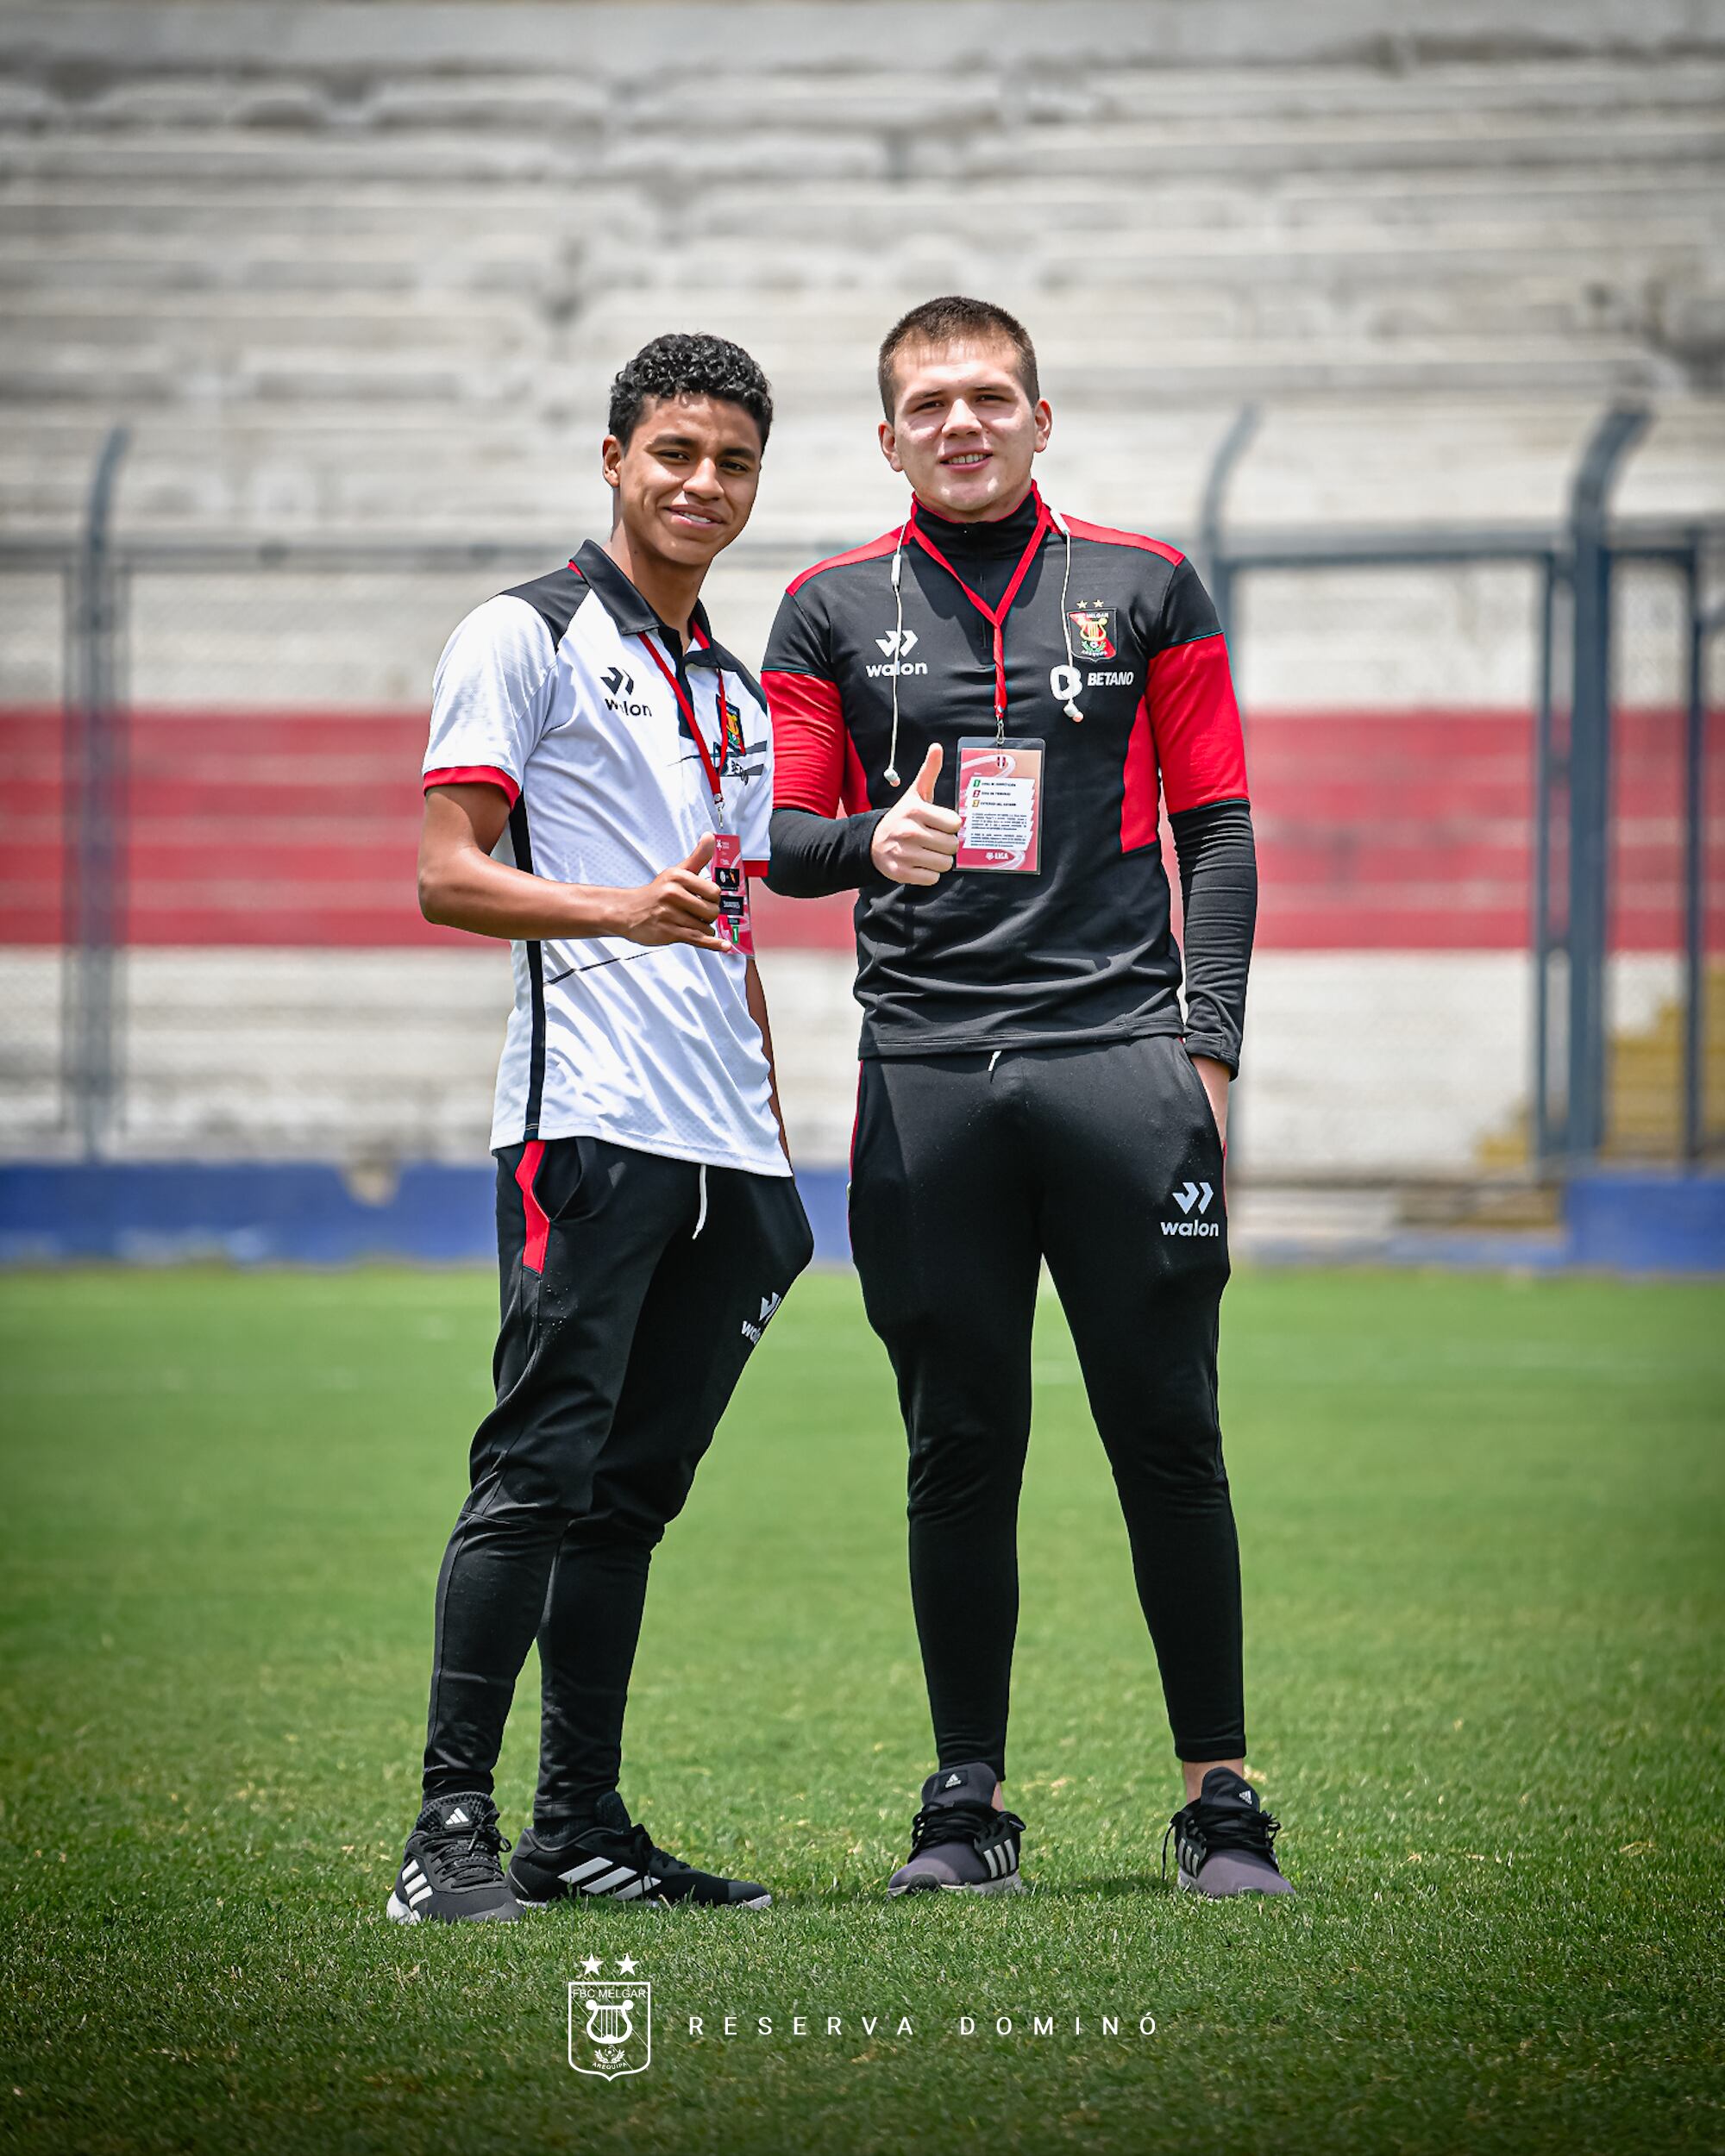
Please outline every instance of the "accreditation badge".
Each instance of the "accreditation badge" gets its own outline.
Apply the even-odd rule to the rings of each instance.
[[[737,952],[746,956],[755,956],[747,877],[739,835],[732,831],[718,832],[709,871],[720,893],[720,910],[714,924],[714,935]]]
[[[987,737],[964,737],[958,742],[957,810],[961,820],[956,866],[958,869],[1023,874],[1038,873],[1044,745],[1042,740]]]

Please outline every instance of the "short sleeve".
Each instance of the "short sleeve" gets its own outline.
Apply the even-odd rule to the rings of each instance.
[[[466,617],[446,643],[434,680],[430,740],[423,767],[423,784],[492,783],[501,788],[512,805],[521,793],[528,759],[539,738],[549,708],[556,653],[550,630],[536,611],[519,599],[506,595],[491,599]]]
[[[1145,698],[1165,800],[1170,814],[1226,800],[1248,799],[1242,730],[1224,638],[1210,598],[1189,561],[1182,560],[1175,569],[1165,594],[1158,625],[1158,647],[1150,660]]]
[[[769,637],[762,675],[770,714],[775,760],[775,797],[777,806],[800,808],[830,818],[839,812],[845,777],[845,726],[824,620],[806,608],[794,589],[783,597]]]

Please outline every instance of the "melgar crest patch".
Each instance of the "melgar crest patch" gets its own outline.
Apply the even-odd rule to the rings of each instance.
[[[1070,611],[1068,617],[1073,630],[1075,656],[1093,661],[1113,660],[1117,655],[1113,634],[1114,610],[1106,606],[1083,606]]]
[[[746,745],[739,709],[726,699],[721,698],[724,723],[724,755],[722,761],[727,768],[740,766],[746,754]]]

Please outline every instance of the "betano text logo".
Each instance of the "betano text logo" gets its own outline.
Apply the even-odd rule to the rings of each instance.
[[[919,642],[918,632],[913,630],[895,630],[875,638],[878,647],[885,655],[887,663],[869,663],[864,671],[869,678],[927,674],[929,669],[926,661],[911,661],[909,655]]]
[[[1160,1223],[1162,1232],[1168,1237],[1219,1238],[1221,1232],[1220,1220],[1208,1220],[1201,1217],[1208,1213],[1214,1194],[1213,1187],[1208,1182],[1195,1182],[1189,1180],[1172,1194],[1174,1201],[1186,1217],[1177,1220],[1164,1219]],[[1195,1206],[1199,1218],[1191,1218]]]

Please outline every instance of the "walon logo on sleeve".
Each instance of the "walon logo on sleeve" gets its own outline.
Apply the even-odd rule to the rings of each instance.
[[[568,1984],[568,2064],[574,2071],[611,2080],[647,2071],[652,2059],[651,1984],[647,1980],[595,1981],[603,1963],[597,1956],[589,1956],[583,1965],[589,1975]],[[616,1965],[621,1971],[633,1971],[637,1964],[627,1954]]]

